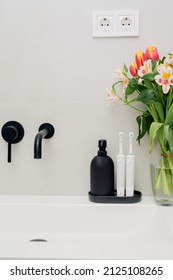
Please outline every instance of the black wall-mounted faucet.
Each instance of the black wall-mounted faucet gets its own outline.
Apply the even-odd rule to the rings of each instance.
[[[39,128],[39,131],[36,136],[35,138],[34,145],[34,158],[37,159],[41,159],[42,155],[42,139],[45,138],[43,139],[48,139],[52,137],[53,136],[55,131],[53,126],[52,125],[48,123],[46,123],[42,124]]]
[[[19,123],[15,121],[10,121],[6,123],[5,123],[3,127],[2,128],[1,133],[3,138],[8,144],[8,152],[7,161],[10,162],[11,162],[11,145],[19,142],[23,139],[24,135],[24,130],[23,126]]]

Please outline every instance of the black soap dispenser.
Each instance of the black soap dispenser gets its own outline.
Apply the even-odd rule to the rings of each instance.
[[[98,141],[98,146],[99,148],[97,156],[95,156],[91,162],[90,167],[90,192],[92,195],[103,196],[110,196],[114,195],[114,165],[113,161],[107,154],[106,148],[107,144],[106,140],[102,139]]]

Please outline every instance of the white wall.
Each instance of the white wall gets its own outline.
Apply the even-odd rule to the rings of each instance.
[[[118,150],[118,133],[121,129],[127,134],[132,130],[137,136],[136,113],[120,104],[113,107],[106,107],[105,89],[111,85],[113,81],[112,74],[114,69],[122,66],[124,62],[129,63],[134,59],[134,53],[139,49],[144,49],[150,44],[156,44],[161,54],[173,51],[171,48],[173,40],[171,33],[172,25],[172,0],[168,0],[166,4],[156,0],[150,1],[128,0],[32,0],[0,0],[0,129],[6,121],[15,120],[21,122],[25,129],[25,138],[18,144],[12,146],[12,163],[6,163],[7,146],[6,142],[0,136],[0,194],[50,194],[73,195],[86,195],[89,189],[89,169],[90,161],[96,153],[98,139],[105,138],[108,142],[108,153],[114,160]],[[139,9],[140,13],[140,36],[135,38],[92,38],[92,10]],[[139,148],[136,142],[134,146],[136,157],[136,188],[142,191],[146,195],[151,194],[149,167],[148,140],[147,135]],[[43,147],[43,158],[39,160],[33,160],[33,142],[39,126],[46,121],[54,125],[56,132],[53,138],[49,140],[44,140]]]

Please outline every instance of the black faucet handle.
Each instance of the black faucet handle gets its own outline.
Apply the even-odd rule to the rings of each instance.
[[[9,125],[5,125],[2,129],[2,135],[5,141],[9,143],[9,142],[12,143],[17,139],[18,135],[18,131],[16,127],[14,126]]]
[[[10,121],[6,123],[5,123],[3,127],[2,128],[1,133],[3,138],[8,144],[8,162],[11,162],[11,144],[17,143],[21,141],[22,140],[24,135],[24,131],[23,126],[19,123],[15,121]]]

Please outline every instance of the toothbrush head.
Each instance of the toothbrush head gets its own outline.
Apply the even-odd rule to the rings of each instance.
[[[129,134],[129,155],[133,155],[132,146],[132,142],[134,135],[133,131],[132,133],[131,131]]]
[[[132,132],[129,133],[130,140],[132,140],[134,136],[134,133]]]
[[[122,155],[123,153],[123,132],[119,132],[119,155]]]

